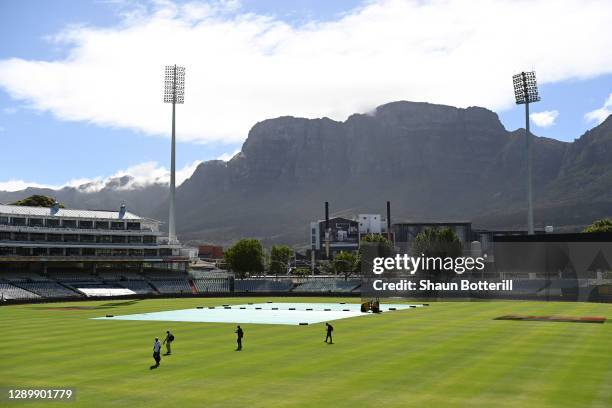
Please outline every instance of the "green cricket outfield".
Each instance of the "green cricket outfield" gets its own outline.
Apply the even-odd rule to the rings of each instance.
[[[344,319],[334,321],[334,345],[324,344],[325,330],[323,323],[305,326],[244,324],[244,351],[235,352],[235,324],[148,321],[91,320],[107,314],[121,315],[250,302],[359,302],[354,298],[196,298],[98,301],[0,306],[0,331],[2,338],[0,365],[0,386],[5,395],[8,389],[71,388],[77,390],[74,401],[11,401],[4,395],[0,401],[3,407],[263,407],[590,407],[612,407],[612,324],[493,320],[508,314],[612,317],[612,304],[509,301],[485,302],[438,302],[426,307]],[[153,339],[164,335],[169,328],[174,332],[173,356],[163,357],[159,369],[150,370]]]

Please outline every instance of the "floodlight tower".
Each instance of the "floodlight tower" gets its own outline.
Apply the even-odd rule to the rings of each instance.
[[[527,218],[528,232],[529,236],[534,234],[533,204],[532,189],[532,162],[533,158],[532,145],[529,122],[529,103],[540,101],[535,74],[535,72],[522,72],[513,76],[513,81],[516,104],[525,104],[526,136],[527,164],[527,189],[528,211]]]
[[[174,65],[165,67],[164,103],[172,103],[172,130],[171,153],[170,195],[169,198],[169,222],[168,237],[169,243],[177,243],[175,224],[175,178],[176,174],[175,163],[176,138],[175,135],[175,108],[176,104],[184,104],[184,91],[185,67]]]

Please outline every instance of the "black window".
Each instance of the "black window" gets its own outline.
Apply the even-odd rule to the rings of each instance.
[[[93,227],[93,221],[84,220],[80,220],[82,221],[79,221],[79,228],[84,229],[92,229]]]
[[[44,241],[45,239],[45,234],[36,233],[32,233],[31,235],[30,233],[30,240],[33,241]]]
[[[10,247],[0,247],[0,255],[13,255],[14,253],[14,249]]]
[[[80,242],[95,242],[95,236],[93,235],[86,235],[82,234],[81,236],[80,234]]]
[[[28,241],[28,234],[26,233],[20,233],[20,232],[14,234],[14,240],[17,241]]]
[[[49,248],[49,255],[52,256],[64,256],[64,249],[62,248]]]
[[[60,242],[62,241],[62,237],[61,234],[47,234],[47,241],[52,242]]]
[[[9,240],[11,239],[10,232],[0,232],[0,240]]]
[[[32,248],[32,255],[35,256],[45,256],[48,254],[47,249],[48,248]]]
[[[113,252],[113,256],[127,256],[128,254],[128,250],[126,249],[114,249]]]
[[[19,226],[23,226],[26,225],[26,219],[24,218],[16,217],[12,217],[11,220],[11,225]]]
[[[143,256],[144,252],[142,249],[130,249],[129,251],[129,255],[132,256]]]
[[[29,221],[29,225],[32,226],[38,227],[42,227],[44,223],[44,221],[43,219],[35,218],[30,218]]]
[[[76,234],[64,234],[64,242],[78,242],[78,235]]]
[[[168,248],[162,248],[159,250],[160,256],[171,256],[172,254],[172,249]]]
[[[126,237],[124,236],[112,236],[112,243],[126,243]]]
[[[157,250],[155,249],[145,249],[144,252],[145,256],[157,256]]]
[[[96,255],[99,256],[111,256],[112,254],[112,250],[110,249],[97,249],[96,251]]]
[[[111,243],[112,239],[111,240],[111,236],[102,235],[96,237],[96,242],[101,243]]]
[[[107,221],[96,221],[95,224],[95,228],[98,229],[109,229],[109,222]]]
[[[140,230],[140,223],[138,222],[128,222],[127,225],[127,229],[130,230]]]
[[[144,237],[143,235],[143,243],[149,244],[157,242],[156,241],[156,237],[154,236],[149,235],[145,235]]]
[[[66,256],[79,256],[80,254],[80,248],[66,248]]]
[[[9,218],[6,216],[0,216],[0,225],[8,225],[9,223]]]
[[[140,236],[128,236],[128,242],[131,243],[142,243],[142,237]]]
[[[52,228],[56,228],[60,226],[60,220],[58,219],[47,219],[46,222],[46,226]]]
[[[17,250],[16,251],[17,255],[22,256],[31,256],[31,248],[27,248],[19,247],[15,249]]]
[[[63,227],[66,228],[76,228],[77,226],[77,221],[75,220],[63,220],[62,223]]]
[[[116,230],[121,230],[125,229],[124,227],[124,223],[122,222],[111,222],[111,229]]]
[[[85,256],[95,256],[96,252],[95,248],[82,248],[82,255]]]

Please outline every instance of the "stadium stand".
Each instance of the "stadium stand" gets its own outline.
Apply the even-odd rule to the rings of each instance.
[[[229,282],[228,279],[222,278],[212,278],[208,279],[196,279],[193,281],[196,287],[198,293],[228,293],[230,290]]]
[[[106,281],[129,280],[145,280],[142,276],[135,272],[129,271],[102,271],[98,272],[98,276],[102,279]]]
[[[361,284],[360,280],[353,279],[348,281],[333,279],[313,279],[305,282],[296,287],[293,291],[296,292],[309,292],[322,293],[337,292],[346,293],[351,292]]]
[[[55,282],[20,282],[15,285],[24,289],[37,294],[38,295],[45,298],[57,298],[80,297],[80,294],[65,287]]]
[[[293,282],[290,280],[280,280],[248,279],[244,279],[240,280],[235,280],[234,287],[234,292],[289,292],[293,286]]]
[[[68,270],[66,271],[57,271],[49,272],[49,277],[55,280],[62,282],[99,282],[99,279],[94,275],[82,272]]]
[[[141,280],[129,280],[117,282],[123,287],[131,290],[137,294],[154,294],[157,292],[148,283],[141,278]]]
[[[26,272],[3,272],[0,277],[5,280],[12,282],[37,281],[49,281],[49,279],[36,273],[30,272],[24,271]]]
[[[36,294],[23,289],[12,285],[8,283],[0,283],[0,299],[4,300],[21,299],[33,299],[40,298],[40,296]]]
[[[189,274],[172,271],[160,270],[144,270],[141,274],[145,279],[154,280],[164,280],[175,277],[180,278],[187,278]]]
[[[164,294],[189,294],[193,293],[191,287],[186,279],[168,279],[164,280],[153,280],[149,282],[156,288],[159,293]]]

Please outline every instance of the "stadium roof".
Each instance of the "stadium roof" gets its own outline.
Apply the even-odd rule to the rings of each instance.
[[[46,216],[72,218],[105,219],[106,220],[145,220],[159,222],[157,221],[142,217],[127,211],[121,217],[119,211],[92,210],[70,209],[61,208],[57,209],[44,207],[18,206],[14,205],[6,205],[0,204],[0,214],[9,215],[34,216]]]

